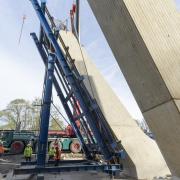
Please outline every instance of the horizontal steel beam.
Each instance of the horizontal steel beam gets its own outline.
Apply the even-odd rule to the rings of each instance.
[[[65,164],[70,164],[75,163],[73,164],[78,163],[91,163],[91,161],[83,160],[61,160],[59,163],[60,165]],[[37,163],[37,161],[33,161],[29,162],[21,162],[22,167],[23,166],[30,165],[36,165]],[[53,160],[51,160],[46,163],[47,164],[55,164],[55,161]]]
[[[51,173],[58,173],[62,172],[77,171],[92,171],[92,170],[96,171],[100,171],[108,173],[111,173],[116,172],[121,170],[119,164],[111,165],[103,165],[96,164],[94,165],[72,165],[56,167],[36,167],[32,168],[26,167],[28,168],[22,168],[14,169],[14,175],[27,174],[31,174],[36,173],[34,174],[39,174],[44,173],[42,174]]]

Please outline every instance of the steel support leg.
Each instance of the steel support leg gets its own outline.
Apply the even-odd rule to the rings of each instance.
[[[45,166],[46,156],[47,143],[48,135],[49,121],[50,115],[50,111],[52,92],[52,87],[54,72],[54,67],[55,59],[54,55],[50,53],[48,57],[48,64],[45,84],[44,93],[43,106],[42,104],[41,116],[40,133],[39,137],[38,148],[37,165],[40,166]]]

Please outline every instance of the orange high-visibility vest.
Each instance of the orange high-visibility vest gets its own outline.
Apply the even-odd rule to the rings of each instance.
[[[61,158],[61,152],[59,148],[56,148],[55,156],[55,160],[60,160]]]
[[[1,144],[0,149],[0,154],[3,154],[4,152],[4,148]]]

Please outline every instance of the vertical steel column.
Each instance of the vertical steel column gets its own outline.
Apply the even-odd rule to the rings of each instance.
[[[76,0],[76,29],[78,40],[80,39],[80,0]]]
[[[54,55],[50,53],[48,57],[48,65],[45,84],[44,93],[43,105],[42,106],[41,117],[40,132],[38,146],[37,164],[39,166],[45,166],[46,157],[46,153],[48,137],[49,122],[50,114],[51,101],[52,93],[52,87],[54,72],[54,67],[55,59]]]

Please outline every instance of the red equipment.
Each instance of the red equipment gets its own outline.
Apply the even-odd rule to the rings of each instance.
[[[76,4],[73,4],[72,6],[72,10],[75,15],[76,12]]]

